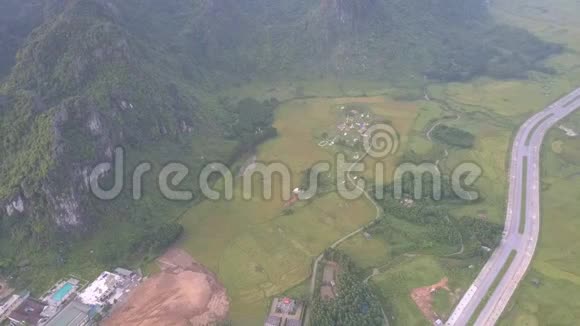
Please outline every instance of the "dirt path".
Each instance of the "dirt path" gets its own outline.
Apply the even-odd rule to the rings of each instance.
[[[425,134],[426,138],[431,142],[433,142],[431,135],[435,128],[442,124],[446,121],[452,122],[456,122],[460,120],[461,119],[461,115],[460,114],[456,114],[456,116],[451,120],[444,118],[439,121],[432,126],[431,127]],[[464,247],[464,243],[462,235],[460,234],[461,245],[460,250],[454,253],[444,256],[447,257],[451,257],[463,254],[465,248]],[[439,166],[442,161],[446,160],[449,156],[449,152],[447,148],[445,148],[444,151],[443,158],[436,161],[436,165]]]
[[[376,214],[373,220],[373,222],[381,218],[382,209],[375,201],[372,197],[366,190],[359,187],[354,181],[354,180],[350,174],[352,172],[352,168],[359,162],[363,160],[367,156],[363,156],[363,157],[353,164],[347,173],[347,177],[350,183],[358,189],[363,191],[366,198],[372,203],[376,210]],[[316,272],[318,268],[319,263],[323,258],[324,254],[322,253],[315,261],[312,274],[310,287],[310,291],[311,295],[314,294],[316,279]],[[363,231],[365,227],[362,227],[346,235],[338,240],[329,247],[333,249],[342,243]]]
[[[444,118],[440,120],[432,126],[431,127],[425,134],[426,138],[431,142],[433,142],[432,137],[432,133],[435,129],[436,128],[442,124],[447,121],[452,122],[456,122],[460,120],[461,119],[461,115],[457,114],[453,119],[449,120],[448,118]],[[446,147],[444,150],[443,158],[436,161],[436,165],[438,165],[443,161],[447,159],[449,155],[449,151]]]
[[[134,326],[143,325],[147,326],[166,325],[184,326],[189,325],[201,326],[212,325],[227,318],[229,307],[229,300],[226,293],[226,289],[218,281],[215,275],[190,257],[185,251],[178,249],[171,249],[157,260],[162,271],[146,280],[130,294],[125,303],[115,311],[111,317],[104,321],[101,325],[108,326],[123,325]]]
[[[452,122],[456,122],[460,120],[461,118],[462,117],[458,114],[457,113],[453,119],[449,118],[443,118],[441,119],[430,128],[425,134],[425,135],[429,141],[433,142],[431,135],[435,128],[447,121]]]
[[[347,178],[352,185],[363,192],[364,196],[372,203],[376,210],[376,214],[371,224],[382,217],[382,208],[378,204],[366,190],[358,186],[358,185],[354,180],[351,174],[353,168],[360,162],[366,158],[366,155],[364,155],[358,160],[352,164],[347,173]],[[323,253],[318,256],[313,265],[312,273],[309,290],[311,298],[314,296],[318,266],[323,258],[325,253]],[[346,235],[338,240],[329,247],[333,249],[337,247],[342,243],[360,233],[364,230],[366,226],[363,226],[349,234]],[[310,309],[307,309],[305,319],[304,326],[309,326],[310,322]],[[385,321],[385,325],[389,325],[386,315],[383,310],[383,314]]]
[[[367,158],[364,154],[360,159],[355,162],[347,172],[347,178],[351,184],[358,189],[363,191],[365,197],[372,203],[376,210],[376,215],[372,222],[374,222],[382,217],[382,209],[365,189],[361,189],[354,180],[351,174],[352,170],[356,164]],[[309,288],[310,296],[314,296],[318,266],[323,258],[324,254],[323,253],[314,261]],[[346,235],[335,242],[329,247],[334,249],[342,243],[363,231],[366,227],[362,227]],[[436,127],[449,119],[443,119],[431,127],[426,133],[426,137],[432,142],[431,134]],[[309,326],[310,322],[310,309],[308,309],[305,318],[305,326]],[[388,316],[382,311],[384,317],[385,325],[389,326]],[[453,121],[457,121],[462,117],[457,113]],[[445,158],[450,154],[445,148]],[[460,252],[455,254],[463,253],[463,240]],[[365,279],[366,283],[374,274]],[[428,95],[426,92],[426,99],[431,100]],[[437,164],[439,164],[438,160]]]

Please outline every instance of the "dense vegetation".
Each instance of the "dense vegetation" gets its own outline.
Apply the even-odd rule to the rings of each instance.
[[[0,2],[0,80],[9,73],[10,68],[14,65],[16,53],[30,32],[42,22],[43,18],[43,1],[39,0],[32,0],[28,1],[24,4],[18,0],[5,0]]]
[[[465,217],[459,221],[459,227],[462,233],[469,240],[474,240],[482,246],[485,246],[492,249],[497,247],[500,243],[503,229],[503,225],[496,224],[479,218]]]
[[[325,254],[325,259],[336,262],[340,265],[340,270],[337,283],[338,293],[337,298],[333,300],[327,301],[322,300],[319,296],[315,297],[312,307],[311,323],[314,325],[327,326],[341,325],[348,326],[378,326],[384,323],[381,307],[379,302],[367,284],[362,281],[364,277],[361,270],[343,253],[339,251],[329,249]]]
[[[137,203],[126,194],[132,189],[127,185],[124,195],[112,202],[101,202],[88,195],[87,176],[93,165],[110,159],[115,145],[125,146],[129,162],[151,161],[156,168],[169,161],[186,161],[191,168],[190,182],[205,162],[215,160],[229,162],[239,153],[276,134],[271,125],[277,101],[233,100],[217,96],[215,92],[255,81],[308,79],[329,77],[376,79],[398,82],[428,78],[440,80],[463,80],[485,75],[501,78],[518,78],[533,70],[543,70],[542,59],[561,50],[520,30],[498,26],[488,17],[485,0],[424,1],[420,0],[292,0],[273,3],[269,0],[242,1],[230,0],[201,1],[173,0],[67,0],[27,1],[7,0],[0,3],[0,179],[0,273],[20,276],[21,284],[39,277],[34,272],[109,266],[131,259],[140,263],[142,255],[153,256],[180,234],[176,222],[186,204],[169,203],[151,193]],[[22,200],[23,210],[5,209]],[[441,236],[454,240],[457,236],[450,232]],[[74,259],[90,254],[90,259]]]
[[[126,252],[130,252],[139,255],[151,253],[155,254],[168,247],[181,235],[183,228],[179,223],[165,223],[152,229],[148,228],[139,228],[127,235],[130,239],[121,239],[109,242],[101,248],[97,248],[96,255],[97,259],[105,266],[113,263],[120,262],[126,258]],[[125,248],[128,250],[119,250],[119,248]]]
[[[423,178],[424,191],[423,198],[414,198],[414,181],[410,178],[403,178],[403,189],[404,199],[400,200],[393,198],[393,185],[385,186],[387,197],[379,201],[385,213],[385,217],[367,230],[372,233],[381,234],[389,239],[404,237],[410,238],[413,247],[400,248],[404,251],[427,250],[439,247],[454,247],[462,244],[465,249],[465,256],[485,256],[486,252],[482,250],[482,245],[491,249],[497,248],[501,240],[503,226],[490,222],[485,219],[464,216],[458,217],[450,213],[450,209],[456,205],[465,205],[470,203],[460,200],[451,190],[448,182],[442,182],[442,193],[441,198],[437,200],[433,199],[432,178]],[[414,231],[397,229],[394,219],[403,221],[417,227]]]
[[[462,148],[473,148],[475,141],[475,136],[468,132],[457,128],[451,127],[444,125],[440,125],[434,128],[432,133],[432,137],[439,142],[449,145]]]
[[[248,146],[253,146],[268,138],[275,137],[277,133],[276,129],[272,127],[274,110],[279,104],[277,100],[273,98],[267,101],[260,102],[251,98],[245,98],[238,102],[237,105],[231,107],[226,105],[232,120],[231,129],[226,130],[226,138],[237,140]]]
[[[139,1],[139,6],[133,0],[124,2],[119,8],[140,8],[137,15],[129,15],[127,27],[151,38],[164,38],[166,46],[184,55],[194,53],[186,64],[191,78],[219,76],[217,82],[247,82],[249,78],[262,78],[266,75],[288,78],[318,77],[328,75],[353,75],[394,80],[406,80],[411,76],[426,76],[439,80],[465,80],[483,75],[501,78],[520,78],[529,70],[545,70],[540,61],[561,50],[558,45],[548,44],[522,30],[494,24],[488,14],[485,0],[450,1],[394,0],[336,0],[314,1],[295,0],[275,5],[265,0],[238,2],[222,0],[209,3],[177,1],[159,3],[153,0]],[[165,24],[167,28],[149,24],[153,21]],[[204,72],[208,67],[216,70],[218,74]],[[187,16],[196,18],[188,21]]]

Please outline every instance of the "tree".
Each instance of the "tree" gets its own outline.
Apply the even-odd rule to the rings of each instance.
[[[380,305],[377,298],[373,293],[367,284],[363,282],[363,276],[361,271],[351,260],[347,255],[338,250],[330,249],[325,252],[325,258],[337,262],[340,266],[340,271],[337,283],[337,290],[339,294],[335,299],[328,301],[323,301],[318,294],[314,299],[312,306],[311,324],[323,326],[333,326],[337,325],[346,326],[357,326],[361,325],[376,326],[383,325],[383,319]]]

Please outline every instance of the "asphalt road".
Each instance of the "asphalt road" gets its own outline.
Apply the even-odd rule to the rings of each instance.
[[[580,88],[567,95],[532,117],[521,126],[514,140],[509,175],[509,193],[507,205],[506,220],[502,242],[489,259],[476,279],[459,303],[445,325],[460,326],[467,325],[480,304],[484,301],[496,278],[500,276],[502,270],[506,271],[475,322],[475,325],[495,325],[530,265],[537,245],[540,227],[540,151],[543,140],[548,130],[553,127],[556,123],[580,107]],[[513,250],[516,254],[509,267],[503,268]],[[522,214],[525,214],[523,233],[519,233]]]

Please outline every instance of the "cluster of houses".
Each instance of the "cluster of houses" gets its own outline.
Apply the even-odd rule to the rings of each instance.
[[[270,313],[266,320],[264,324],[266,326],[302,326],[303,322],[304,314],[305,307],[303,303],[293,299],[289,298],[275,298],[272,304]]]
[[[373,120],[373,118],[370,113],[363,113],[356,109],[348,110],[346,106],[339,106],[339,110],[345,111],[345,120],[341,123],[337,125],[336,135],[332,136],[329,135],[317,144],[321,147],[333,146],[340,140],[346,144],[353,146],[360,142],[361,138],[369,138],[367,131]]]
[[[116,304],[122,300],[125,296],[141,282],[142,277],[139,273],[118,267],[113,273],[104,271],[93,283],[82,282],[75,278],[60,281],[40,299],[32,297],[29,292],[25,292],[13,295],[0,306],[0,324],[8,319],[10,326],[26,325],[31,326],[73,326],[96,325],[101,318]]]

